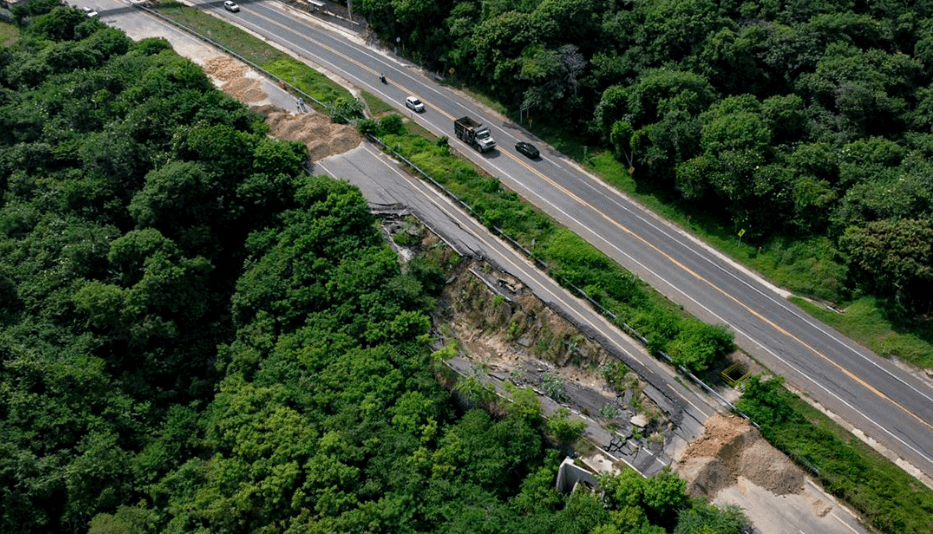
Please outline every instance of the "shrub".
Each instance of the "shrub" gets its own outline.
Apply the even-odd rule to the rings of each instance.
[[[363,119],[357,123],[357,128],[359,132],[363,135],[375,135],[378,133],[379,127],[378,123],[372,119]]]
[[[724,325],[708,325],[698,320],[685,320],[681,330],[672,342],[668,344],[668,352],[675,365],[683,366],[697,373],[705,371],[716,361],[735,349],[733,333]]]
[[[404,122],[402,117],[397,114],[390,114],[383,117],[379,120],[379,131],[381,135],[390,134],[400,135],[404,129]]]
[[[568,444],[572,443],[581,437],[586,427],[585,421],[579,420],[570,420],[570,411],[565,408],[560,408],[553,414],[547,418],[546,425],[548,430],[560,444]]]
[[[547,396],[558,402],[566,401],[566,395],[564,391],[564,381],[559,376],[545,372],[542,377],[542,387]]]
[[[434,296],[439,295],[446,282],[443,270],[436,260],[419,255],[414,258],[407,263],[407,272],[419,281],[427,294]]]
[[[334,103],[329,106],[328,112],[334,122],[349,122],[350,120],[363,117],[363,105],[361,101],[357,99],[349,99],[341,97],[336,99]]]

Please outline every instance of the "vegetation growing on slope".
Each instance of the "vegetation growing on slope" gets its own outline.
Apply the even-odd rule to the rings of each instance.
[[[722,326],[711,326],[683,313],[667,300],[609,258],[566,228],[557,228],[547,216],[519,198],[515,192],[505,190],[497,179],[480,174],[471,164],[451,153],[445,139],[432,143],[422,135],[411,133],[400,116],[395,114],[382,117],[379,121],[361,121],[360,128],[363,133],[378,134],[387,146],[396,148],[438,182],[465,201],[487,226],[499,228],[531,251],[548,265],[552,275],[560,282],[578,287],[617,316],[619,322],[629,324],[647,338],[650,351],[668,352],[675,363],[696,372],[703,372],[718,362],[735,348],[731,331]]]

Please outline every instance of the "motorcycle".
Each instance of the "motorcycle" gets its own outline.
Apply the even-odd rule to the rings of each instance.
[[[387,84],[386,78],[384,73],[380,73],[379,77],[381,82],[384,84]]]

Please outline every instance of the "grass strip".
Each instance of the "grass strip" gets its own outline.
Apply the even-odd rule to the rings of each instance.
[[[850,303],[843,313],[833,311],[802,298],[792,297],[793,302],[818,319],[846,335],[854,338],[874,352],[884,357],[895,357],[922,368],[933,369],[933,347],[921,335],[927,339],[933,338],[933,322],[927,320],[925,324],[915,325],[908,330],[889,318],[883,311],[883,308],[874,297],[862,297]]]
[[[645,333],[656,349],[664,341],[676,340],[679,323],[692,320],[675,305],[568,230],[559,228],[541,212],[520,201],[516,193],[504,190],[498,180],[482,173],[450,152],[445,144],[432,143],[423,131],[416,135],[407,130],[384,139],[471,205],[486,224],[499,226],[549,264],[555,273],[588,282],[583,288],[623,320]],[[738,406],[762,425],[762,432],[773,445],[810,468],[815,468],[826,489],[855,507],[878,529],[893,534],[929,533],[933,518],[933,492],[779,385],[763,393],[757,378],[753,378]],[[198,10],[174,3],[160,5],[160,12],[203,34],[287,80],[289,66],[299,88],[324,102],[349,97],[349,93],[307,66],[283,54],[258,39]],[[691,217],[652,196],[638,194],[635,182],[608,153],[591,154],[572,139],[562,139],[554,145],[598,173],[611,175],[610,181],[639,200],[685,226],[741,259],[730,246],[720,246],[724,232],[716,232],[717,239],[691,223]],[[793,265],[771,253],[773,265]],[[868,303],[862,316],[871,317],[877,306]],[[374,113],[388,110],[366,100]],[[812,313],[826,320],[813,306],[802,303]],[[744,246],[738,248],[751,257],[750,247]],[[775,412],[768,402],[785,408]],[[759,268],[767,277],[769,270]]]
[[[747,383],[745,393],[736,405],[761,426],[761,433],[768,441],[816,475],[826,490],[858,510],[872,526],[887,534],[930,534],[933,523],[933,491],[908,474],[842,428],[823,414],[783,387],[781,379],[763,380],[753,376]]]
[[[258,65],[264,69],[294,85],[309,95],[324,103],[336,102],[340,98],[353,100],[352,93],[302,62],[278,50],[259,38],[203,11],[174,1],[160,3],[153,8],[160,14],[206,37]]]
[[[395,111],[395,108],[382,100],[368,91],[362,90],[361,95],[363,100],[373,116],[379,116],[386,113]]]
[[[20,34],[20,30],[14,25],[4,22],[0,22],[0,43],[4,46],[11,46],[19,40]]]
[[[467,162],[452,155],[443,143],[432,142],[434,137],[418,136],[408,131],[382,136],[387,145],[396,149],[470,205],[485,224],[502,228],[551,267],[552,275],[569,279],[648,337],[651,346],[676,344],[680,334],[693,319],[688,317],[676,306],[567,229],[559,227],[542,213],[521,201],[515,193],[503,189],[496,179],[477,171]],[[756,394],[760,381],[754,377],[754,385],[748,387],[739,407],[761,425],[763,434],[771,443],[817,475],[827,491],[848,503],[881,531],[892,534],[929,533],[933,518],[933,492],[821,413],[782,387],[778,381],[762,394]]]

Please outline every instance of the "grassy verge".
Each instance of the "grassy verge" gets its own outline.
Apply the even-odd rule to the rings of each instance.
[[[792,297],[792,301],[815,317],[846,335],[855,338],[874,352],[885,357],[896,357],[921,368],[933,369],[933,347],[926,339],[933,339],[933,322],[927,322],[908,329],[890,319],[883,311],[883,307],[873,297],[863,297],[850,303],[843,313],[838,313],[816,305],[804,299]]]
[[[18,28],[10,23],[0,22],[0,43],[4,46],[10,46],[18,41],[20,33]]]
[[[450,154],[449,149],[431,141],[431,135],[413,128],[387,136],[388,143],[397,145],[409,158],[471,204],[486,224],[499,226],[551,265],[554,273],[569,278],[603,303],[622,319],[645,333],[654,349],[690,345],[682,333],[698,321],[685,316],[677,307],[569,231],[557,228],[544,214],[521,202],[515,193],[503,190],[499,181],[475,170],[472,166]],[[933,513],[933,496],[927,488],[844,431],[800,399],[781,388],[771,398],[786,409],[776,411],[764,400],[746,392],[741,409],[753,414],[768,439],[780,449],[818,470],[826,489],[853,505],[875,526],[887,533],[928,533]],[[762,260],[791,273],[801,272],[793,258],[782,258],[790,249],[778,246],[766,253],[733,241],[723,229],[709,231],[667,200],[637,192],[638,186],[618,163],[606,153],[591,153],[571,137],[559,139],[555,146],[597,172],[628,193],[737,257],[768,258]],[[194,10],[171,7],[165,9],[191,17],[187,24],[266,68],[280,60],[294,61],[244,32],[232,31],[228,25]],[[311,84],[334,84],[308,67],[308,77],[302,76],[302,89],[315,96]],[[873,314],[877,307],[867,302],[861,323],[888,330]],[[766,268],[758,267],[767,276],[773,276]],[[215,22],[220,25],[216,35],[212,28]]]
[[[447,145],[410,121],[402,125],[396,114],[381,119],[378,133],[387,145],[398,151],[472,207],[477,217],[489,227],[498,227],[548,265],[552,276],[564,285],[571,284],[581,289],[616,315],[618,324],[627,323],[648,339],[650,351],[666,351],[680,364],[698,371],[705,370],[733,348],[730,335],[720,328],[709,326],[683,312],[681,308],[664,297],[571,231],[558,226],[542,212],[520,199],[516,193],[503,188],[499,180],[479,171],[468,161],[451,153]]]
[[[847,296],[844,286],[845,269],[836,259],[838,254],[828,238],[817,238],[800,242],[777,237],[765,243],[753,245],[742,241],[733,228],[724,226],[721,218],[693,205],[684,202],[666,186],[637,181],[625,165],[602,147],[589,145],[586,138],[567,131],[563,124],[549,124],[546,120],[537,121],[533,115],[531,121],[525,120],[523,126],[572,159],[651,210],[674,222],[738,261],[756,270],[778,285],[797,293],[835,302],[844,302]],[[519,117],[509,114],[510,118],[517,122]]]
[[[873,526],[883,532],[891,534],[930,534],[933,523],[933,491],[909,475],[782,386],[780,380],[762,381],[754,376],[747,384],[745,393],[737,405],[761,426],[762,433],[771,443],[817,475],[826,490],[853,506]]]
[[[732,347],[731,339],[725,339],[721,330],[707,328],[703,323],[685,314],[675,305],[568,230],[555,227],[547,216],[520,200],[516,193],[504,190],[498,180],[479,172],[463,159],[451,155],[448,147],[430,143],[430,132],[409,122],[406,131],[387,136],[386,140],[470,204],[485,224],[501,228],[548,264],[557,279],[584,289],[586,293],[617,315],[619,322],[631,325],[648,338],[651,351],[667,351],[680,363],[701,372]],[[253,36],[199,10],[174,2],[168,2],[157,6],[160,13],[222,45],[286,80],[293,80],[296,86],[320,100],[329,101],[350,97],[349,93],[318,73]],[[374,114],[390,110],[389,106],[365,91],[362,96]]]
[[[390,105],[368,91],[362,90],[361,95],[363,100],[373,116],[378,116],[388,112],[395,111],[395,108]]]
[[[303,63],[276,49],[264,41],[198,9],[175,2],[163,2],[154,8],[161,14],[205,36],[292,84],[321,102],[335,102],[338,98],[353,99],[350,92]]]

